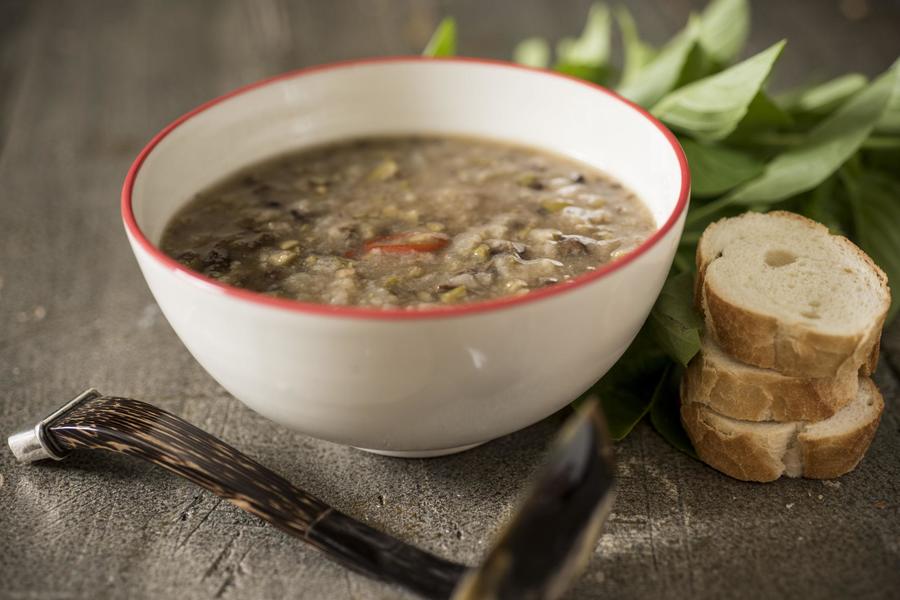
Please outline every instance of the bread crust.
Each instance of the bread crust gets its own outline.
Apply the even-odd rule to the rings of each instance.
[[[821,333],[803,323],[784,323],[769,315],[762,314],[750,308],[728,302],[709,282],[706,276],[707,269],[717,258],[708,245],[708,234],[724,223],[725,218],[710,225],[701,237],[696,256],[698,271],[696,287],[697,301],[706,319],[707,329],[723,350],[738,360],[756,366],[775,370],[785,375],[816,378],[833,376],[840,371],[844,373],[855,372],[862,366],[864,374],[871,374],[877,364],[880,332],[890,304],[890,291],[885,274],[866,254],[846,238],[841,236],[830,236],[834,242],[845,246],[859,257],[876,275],[884,292],[882,312],[874,319],[870,328],[857,335],[840,336]],[[821,225],[802,216],[784,211],[766,213],[771,216],[796,220],[813,229],[827,230]]]
[[[880,345],[882,333],[887,314],[886,313],[872,333],[875,339],[870,352],[860,369],[860,370],[863,375],[870,376],[876,371],[878,364],[880,353]]]
[[[707,405],[716,412],[731,418],[749,421],[817,421],[829,418],[857,397],[859,381],[856,372],[843,372],[832,378],[805,378],[784,376],[773,370],[752,368],[736,371],[707,352],[701,350],[690,363],[684,376],[690,389],[692,401]],[[704,340],[704,346],[708,347],[710,342]]]
[[[876,416],[864,426],[843,435],[823,437],[815,437],[808,432],[801,431],[798,436],[803,464],[803,477],[821,479],[835,478],[853,470],[863,458],[873,439],[879,425],[885,402],[880,392],[870,379],[864,378],[859,385],[869,386],[872,399],[878,406]]]
[[[760,445],[755,435],[727,435],[717,429],[705,416],[706,407],[700,403],[685,401],[683,393],[681,408],[681,419],[695,450],[702,461],[721,472],[736,479],[747,481],[764,482],[774,481],[782,475],[784,467],[779,458],[774,457],[771,451]]]
[[[733,478],[746,481],[767,482],[776,480],[787,471],[786,464],[792,451],[798,451],[800,472],[791,474],[809,478],[824,479],[838,477],[854,469],[863,458],[876,432],[884,406],[883,399],[872,381],[862,377],[859,385],[868,387],[872,400],[878,404],[873,418],[850,431],[831,435],[822,435],[806,430],[803,422],[782,423],[787,428],[776,435],[766,435],[765,430],[753,430],[767,426],[761,423],[742,422],[743,431],[722,431],[713,421],[714,411],[702,403],[693,401],[693,393],[686,378],[681,382],[681,420],[699,457],[710,466]]]

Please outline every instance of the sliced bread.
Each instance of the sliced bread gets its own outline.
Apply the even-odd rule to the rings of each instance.
[[[876,431],[884,405],[882,397],[873,382],[868,377],[860,377],[857,398],[830,418],[816,423],[793,422],[753,422],[734,419],[721,415],[702,403],[693,401],[692,391],[686,380],[682,382],[682,398],[681,415],[684,426],[700,458],[709,465],[734,478],[749,481],[773,481],[781,476],[817,478],[834,478],[851,471],[863,457]]]
[[[775,369],[783,374],[804,377],[832,377],[839,372],[845,377],[863,367],[864,373],[872,373],[877,361],[879,335],[890,303],[890,293],[885,275],[866,254],[844,237],[831,235],[823,225],[792,213],[777,211],[764,214],[752,213],[721,220],[709,226],[700,239],[696,255],[698,268],[697,299],[705,317],[708,331],[725,352],[741,361],[758,367]]]
[[[708,335],[702,341],[701,350],[690,363],[685,374],[691,393],[692,400],[707,406],[716,412],[731,418],[752,421],[817,421],[829,418],[858,395],[858,373],[845,370],[831,378],[809,378],[785,376],[773,370],[756,367],[735,360],[722,351]]]

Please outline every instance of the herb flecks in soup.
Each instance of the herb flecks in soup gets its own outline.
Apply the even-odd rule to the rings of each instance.
[[[366,138],[307,150],[264,163],[198,195],[172,219],[162,237],[162,250],[190,268],[222,282],[274,296],[324,304],[387,307],[415,307],[468,302],[518,294],[571,279],[630,252],[655,230],[654,219],[634,194],[609,176],[563,157],[516,146],[474,139],[443,137]]]

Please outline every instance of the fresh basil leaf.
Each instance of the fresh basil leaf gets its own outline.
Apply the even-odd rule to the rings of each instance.
[[[898,164],[900,166],[900,147],[891,148],[867,149],[866,146],[876,138],[870,137],[863,145],[865,160],[867,166],[889,172],[896,172]],[[897,137],[892,139],[898,139]]]
[[[646,414],[652,402],[654,391],[661,375],[669,362],[664,353],[657,347],[654,340],[644,327],[623,355],[607,374],[576,401],[576,405],[584,402],[597,401],[601,403],[611,435],[616,440],[622,440]]]
[[[672,127],[707,140],[722,139],[734,131],[745,116],[751,103],[760,91],[784,45],[783,40],[762,52],[720,72],[695,82],[669,93],[651,109],[653,114]]]
[[[695,309],[693,298],[693,272],[683,272],[667,279],[647,321],[647,327],[660,348],[670,357],[682,365],[686,365],[700,349],[700,336],[703,326],[702,319]]]
[[[628,82],[623,82],[617,89],[618,93],[628,99],[645,107],[651,106],[677,86],[689,56],[696,45],[700,28],[699,19],[693,15],[685,28],[660,50],[657,56],[632,76]]]
[[[640,385],[635,379],[622,384],[624,386],[618,389],[608,388],[601,394],[587,397],[589,399],[600,402],[612,440],[619,441],[624,439],[647,413],[651,404],[653,390]],[[654,373],[648,373],[645,377],[653,377]]]
[[[809,132],[806,141],[785,151],[769,162],[763,174],[732,192],[719,202],[720,206],[735,203],[746,205],[777,202],[816,187],[831,175],[851,156],[858,150],[882,117],[900,78],[900,61],[897,61],[889,70],[852,98]]]
[[[591,8],[583,32],[579,38],[563,38],[557,44],[556,51],[557,59],[556,70],[581,78],[596,82],[600,82],[607,71],[611,46],[611,18],[608,6],[602,3],[594,3]]]
[[[701,15],[701,28],[699,40],[700,46],[706,54],[721,65],[729,64],[737,57],[743,47],[749,33],[750,19],[749,6],[747,0],[714,0],[704,10]]]
[[[848,189],[854,215],[856,239],[860,246],[884,271],[893,290],[900,290],[900,220],[900,182],[878,172],[865,172],[858,178],[849,177],[844,179]],[[892,300],[887,319],[889,323],[900,308],[900,294],[895,292],[892,296]]]
[[[738,54],[744,43],[749,25],[749,10],[744,0],[717,0],[708,5],[698,20],[699,26],[697,43],[688,55],[681,73],[676,84],[672,89],[677,89],[718,72],[731,63]]]
[[[538,37],[532,37],[521,41],[515,48],[513,52],[513,58],[515,62],[532,67],[541,68],[547,68],[550,62],[550,47],[548,43],[544,38]]]
[[[456,24],[453,18],[448,17],[443,19],[436,29],[422,53],[424,56],[437,57],[454,56],[456,52]]]
[[[759,175],[765,169],[763,161],[746,152],[720,145],[704,145],[689,139],[682,139],[681,143],[689,164],[691,176],[691,196],[702,197],[718,196]]]
[[[883,117],[876,126],[879,133],[883,133],[900,134],[900,94],[895,94],[894,97],[898,99],[893,102],[891,107],[885,113]]]
[[[624,61],[623,69],[619,83],[620,86],[627,86],[633,83],[637,75],[656,55],[656,50],[651,46],[643,42],[640,38],[635,21],[626,7],[619,5],[615,11],[615,15],[621,35],[624,55]]]
[[[866,86],[867,78],[860,74],[847,74],[804,90],[790,99],[787,108],[790,112],[816,114],[828,114]]]
[[[696,270],[695,259],[695,247],[696,243],[693,245],[681,243],[677,251],[673,260],[673,266],[679,273],[683,273],[687,272],[692,273]]]
[[[679,368],[669,368],[667,372],[658,385],[649,413],[651,423],[656,430],[670,445],[696,459],[698,457],[683,427],[680,416],[680,396],[679,383],[684,371]]]
[[[873,135],[866,139],[861,147],[866,150],[879,151],[885,151],[892,152],[900,149],[900,136]],[[900,164],[900,160],[898,162],[894,164]]]
[[[805,216],[826,226],[832,233],[851,237],[853,218],[850,202],[843,191],[838,189],[838,180],[836,176],[831,176],[809,192],[800,204],[799,212]]]
[[[677,89],[714,74],[722,70],[721,66],[706,53],[699,44],[699,38],[698,43],[693,47],[689,53],[682,70],[676,83],[672,89]]]
[[[876,125],[876,129],[879,133],[896,134],[900,134],[900,76],[895,81],[894,90],[886,108],[885,113]]]
[[[758,136],[761,131],[784,128],[792,125],[794,121],[790,114],[780,107],[767,93],[760,91],[753,100],[748,108],[747,113],[733,133],[729,137],[729,141],[741,141]]]

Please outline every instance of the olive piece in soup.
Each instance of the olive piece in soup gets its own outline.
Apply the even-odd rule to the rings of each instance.
[[[162,236],[162,250],[193,270],[228,284],[274,296],[324,304],[414,308],[468,302],[519,294],[568,280],[603,265],[634,249],[656,229],[653,218],[635,194],[609,176],[570,159],[524,147],[472,138],[418,136],[366,138],[308,149],[259,164],[199,194],[173,217]]]

